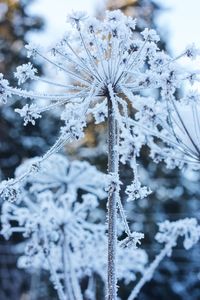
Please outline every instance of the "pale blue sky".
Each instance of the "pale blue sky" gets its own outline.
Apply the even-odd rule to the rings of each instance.
[[[169,8],[165,12],[160,14],[159,21],[159,25],[163,27],[163,29],[168,31],[169,42],[172,50],[176,53],[181,52],[188,44],[195,43],[200,48],[200,0],[156,0],[157,2],[162,4],[164,7]]]
[[[200,0],[155,0],[160,3],[165,7],[168,8],[165,12],[161,13],[158,22],[164,33],[168,32],[168,39],[171,50],[176,54],[180,52],[189,44],[193,42],[200,47]],[[47,26],[45,31],[43,33],[34,35],[35,42],[41,43],[44,45],[53,43],[61,37],[65,30],[66,16],[72,9],[77,10],[87,10],[91,14],[96,12],[95,8],[103,5],[104,0],[35,0],[31,7],[31,12],[36,13],[45,18]]]
[[[98,2],[104,3],[104,0],[46,0],[35,0],[31,6],[30,4],[30,12],[42,16],[46,22],[46,30],[42,33],[38,33],[30,37],[33,38],[36,43],[49,44],[53,43],[61,37],[65,31],[66,27],[66,19],[67,15],[73,10],[82,10],[86,11],[90,14],[94,14]]]

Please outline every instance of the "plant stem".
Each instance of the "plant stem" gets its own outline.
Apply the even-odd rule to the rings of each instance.
[[[64,258],[65,280],[65,284],[67,295],[68,293],[69,300],[83,300],[81,289],[79,284],[77,276],[74,269],[73,263],[73,259],[71,256],[71,252],[69,243],[67,237],[67,229],[65,226],[64,231],[64,254],[63,252]]]
[[[116,300],[117,296],[117,289],[116,266],[116,256],[117,234],[116,228],[117,210],[117,202],[119,190],[119,186],[113,181],[110,185],[108,195],[108,205],[107,203],[108,211],[108,263],[107,286],[107,300]],[[110,96],[108,96],[108,173],[113,176],[113,180],[118,178],[118,168],[119,157],[117,148],[118,140],[118,128],[116,120],[115,120],[113,104]]]
[[[142,288],[145,284],[147,282],[151,280],[155,271],[160,263],[164,258],[171,250],[174,245],[174,240],[171,240],[173,241],[169,243],[165,245],[165,246],[161,251],[155,258],[154,260],[144,272],[143,275],[136,285],[128,298],[128,300],[134,300],[137,296]]]
[[[67,300],[65,294],[63,290],[62,284],[61,284],[57,273],[54,267],[54,264],[52,263],[50,258],[48,256],[47,258],[48,262],[51,275],[53,280],[54,288],[56,289],[59,300]]]
[[[67,299],[70,300],[75,300],[73,293],[73,289],[72,287],[70,275],[70,263],[68,249],[68,243],[67,238],[65,232],[63,232],[64,234],[63,252],[63,256],[64,272],[64,278],[65,288],[65,292],[67,295]]]

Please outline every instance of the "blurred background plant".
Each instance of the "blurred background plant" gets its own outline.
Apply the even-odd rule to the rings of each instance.
[[[146,150],[144,148],[140,163],[140,177],[142,182],[155,192],[147,198],[134,203],[134,208],[126,203],[126,210],[133,231],[141,231],[145,233],[145,238],[142,245],[147,251],[149,256],[152,260],[160,249],[158,244],[153,239],[157,230],[155,223],[168,219],[172,221],[186,217],[195,217],[200,220],[200,206],[199,202],[200,192],[199,187],[200,175],[192,171],[169,170],[162,164],[156,165],[149,160]],[[3,106],[0,109],[0,166],[2,179],[13,175],[15,168],[25,159],[45,152],[49,145],[53,144],[58,128],[56,115],[52,114],[49,118],[41,119],[34,127],[29,125],[24,127],[21,119],[14,111],[18,98],[13,100],[13,107]],[[188,252],[184,251],[181,247],[176,248],[171,259],[164,260],[155,275],[152,281],[146,284],[138,298],[142,300],[161,299],[166,300],[171,298],[179,300],[186,299],[198,300],[200,296],[200,274],[199,270],[200,252],[198,245]],[[4,73],[6,78],[13,81],[13,73],[17,65],[27,62],[25,57],[24,46],[28,32],[35,30],[43,30],[43,19],[27,15],[27,8],[33,1],[9,1],[0,1],[0,72]],[[57,298],[51,287],[47,283],[45,273],[33,273],[28,275],[16,268],[16,259],[18,255],[15,250],[15,244],[19,242],[19,237],[17,233],[9,243],[1,239],[0,252],[0,300],[6,300],[27,299],[44,300]],[[99,169],[105,172],[107,167],[106,150],[106,134],[104,126],[90,124],[85,138],[80,142],[66,148],[64,153],[72,158],[86,159],[93,164],[97,165]],[[148,27],[156,28],[162,39],[159,45],[161,49],[166,49],[167,42],[157,28],[156,21],[158,14],[162,14],[162,8],[156,2],[149,0],[115,0],[107,2],[107,9],[120,9],[125,13],[138,19],[138,30]],[[126,300],[133,286],[129,286],[120,290],[120,298]],[[124,182],[130,183],[131,171],[122,169]],[[42,72],[42,64],[38,62],[39,71]],[[34,293],[35,288],[42,291],[36,295]],[[125,192],[122,191],[122,198]]]

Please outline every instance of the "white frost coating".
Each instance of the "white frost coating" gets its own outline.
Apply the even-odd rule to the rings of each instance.
[[[3,79],[3,75],[1,73],[0,76],[0,104],[4,104],[8,101],[7,100],[11,95],[10,91],[8,90],[9,82],[7,80]]]
[[[38,112],[37,114],[36,107],[36,105],[35,104],[31,104],[30,107],[27,103],[22,109],[16,109],[15,111],[20,114],[20,115],[24,120],[24,125],[26,126],[29,122],[33,124],[31,125],[35,125],[35,120],[42,117],[41,116]]]
[[[37,73],[37,69],[33,67],[33,65],[29,62],[28,64],[24,64],[18,67],[17,68],[15,74],[14,72],[14,76],[18,79],[18,83],[19,85],[24,83],[25,82],[30,78],[31,79],[33,79],[34,75]]]
[[[143,274],[142,278],[138,282],[128,298],[128,300],[134,300],[137,296],[141,289],[145,283],[151,280],[155,271],[165,256],[171,256],[173,248],[176,246],[179,237],[183,237],[183,247],[187,250],[194,246],[198,242],[200,238],[200,227],[198,224],[196,219],[192,218],[187,218],[185,219],[179,220],[175,222],[169,222],[168,220],[164,222],[159,224],[159,231],[156,236],[156,240],[161,243],[165,243],[165,246],[150,265],[146,269]]]
[[[0,82],[0,100],[5,103],[10,96],[17,95],[24,98],[37,99],[47,99],[53,102],[43,107],[32,105],[17,110],[24,118],[25,125],[29,122],[35,123],[35,119],[39,118],[44,111],[66,104],[66,112],[62,120],[69,125],[62,128],[63,133],[72,133],[73,138],[79,138],[83,136],[83,130],[86,124],[88,115],[93,114],[97,123],[104,121],[107,116],[105,104],[108,93],[108,86],[112,86],[116,98],[113,102],[115,117],[119,122],[120,157],[124,163],[129,160],[127,151],[134,152],[138,155],[142,145],[148,144],[151,149],[151,156],[156,161],[164,160],[168,167],[182,166],[191,161],[198,166],[199,156],[188,150],[187,146],[179,141],[175,135],[175,131],[171,129],[172,124],[170,115],[174,110],[175,97],[173,92],[185,81],[193,82],[199,79],[199,75],[181,70],[176,63],[177,59],[184,55],[193,59],[200,52],[193,46],[187,48],[181,55],[174,59],[159,49],[156,44],[160,39],[154,30],[145,29],[137,39],[134,34],[136,21],[118,11],[113,12],[107,12],[105,20],[101,21],[87,16],[82,12],[70,14],[68,19],[72,26],[70,31],[66,33],[62,40],[53,48],[50,54],[43,53],[39,47],[32,45],[27,46],[28,56],[38,56],[71,79],[71,85],[61,84],[36,75],[36,71],[33,65],[29,63],[18,67],[15,75],[21,84],[28,78],[35,80],[41,80],[56,87],[63,88],[63,93],[48,94],[43,92],[28,91],[9,86],[8,82],[1,75]],[[156,88],[161,89],[162,101],[137,96],[141,91]],[[128,114],[128,108],[125,96],[129,98],[133,107],[138,110],[134,126]],[[74,111],[81,109],[81,119],[76,116],[70,123],[71,115],[70,101],[74,104]],[[164,145],[158,147],[153,138],[158,137],[164,141]],[[190,96],[185,95],[184,102]],[[122,147],[125,142],[127,147]],[[81,122],[81,126],[76,125]],[[148,65],[145,64],[148,59]]]
[[[47,160],[44,163],[40,176],[33,174],[25,179],[21,188],[21,193],[16,203],[12,203],[7,201],[3,203],[1,220],[2,226],[2,233],[7,240],[15,232],[22,234],[25,239],[24,248],[24,253],[21,253],[18,263],[19,267],[27,268],[31,267],[44,269],[50,272],[52,282],[58,293],[59,299],[63,300],[70,295],[70,300],[82,299],[81,291],[79,285],[82,278],[93,277],[97,273],[105,284],[106,280],[106,256],[104,255],[107,251],[106,227],[104,224],[97,222],[100,210],[99,207],[100,201],[107,196],[104,189],[107,183],[105,175],[92,166],[87,162],[74,161],[70,162],[62,155],[54,154]],[[147,262],[147,255],[143,250],[118,246],[116,261],[120,262],[125,252],[126,257],[123,264],[117,262],[118,268],[118,279],[124,279],[128,283],[136,279],[136,272],[142,273]],[[21,176],[24,172],[37,158],[26,161],[16,171],[16,177]],[[65,286],[63,286],[61,279],[64,275]],[[16,227],[12,226],[12,221],[16,221]],[[140,238],[136,232],[138,242]],[[83,195],[79,196],[81,190]]]
[[[187,102],[188,103],[182,103],[182,105],[176,106],[177,111],[173,112],[172,115],[172,120],[174,131],[178,140],[183,146],[183,147],[187,148],[187,151],[190,152],[193,157],[199,157],[200,159],[200,97],[199,93],[195,92],[196,93],[192,92],[193,93],[188,93]]]
[[[50,156],[61,149],[67,141],[83,138],[88,119],[93,115],[96,123],[108,121],[108,139],[109,149],[108,158],[109,162],[108,171],[112,179],[108,185],[108,218],[109,228],[108,232],[109,240],[108,280],[107,287],[109,299],[115,300],[117,296],[116,289],[117,280],[116,267],[117,256],[123,247],[118,248],[116,227],[117,211],[117,203],[127,237],[120,244],[127,246],[131,244],[136,245],[144,235],[137,233],[131,233],[121,201],[119,194],[120,186],[120,178],[118,170],[119,159],[124,164],[128,163],[133,170],[133,182],[127,188],[128,200],[139,199],[148,196],[150,192],[149,188],[143,187],[138,177],[136,159],[140,154],[141,148],[146,144],[150,149],[150,155],[155,162],[164,161],[169,168],[183,167],[191,163],[194,168],[200,168],[199,126],[199,95],[193,91],[178,99],[175,92],[187,81],[190,85],[199,80],[199,73],[183,71],[177,64],[178,59],[184,56],[194,60],[200,51],[192,45],[176,58],[172,58],[164,52],[159,50],[157,43],[160,39],[154,30],[146,29],[139,34],[135,34],[136,21],[118,11],[106,12],[106,18],[101,21],[87,16],[82,12],[73,12],[68,18],[71,28],[59,43],[47,54],[34,45],[27,46],[28,56],[34,57],[38,56],[66,76],[66,83],[70,80],[70,84],[60,83],[43,77],[37,76],[35,68],[29,63],[18,68],[16,73],[19,83],[23,83],[27,79],[40,80],[59,89],[57,93],[51,94],[40,91],[29,91],[9,86],[9,82],[0,75],[0,100],[3,104],[11,97],[16,95],[22,98],[48,100],[48,104],[42,107],[37,104],[26,105],[17,111],[24,119],[25,125],[30,121],[33,125],[36,119],[40,118],[45,111],[59,107],[64,106],[60,117],[64,124],[61,128],[60,136],[47,153],[30,164],[14,179],[3,181],[0,185],[0,195],[4,200],[15,201],[20,201],[27,178],[43,178],[46,163]],[[79,202],[63,216],[63,200],[60,208],[51,200],[45,200],[45,208],[39,205],[39,213],[44,214],[43,210],[52,211],[52,205],[56,210],[61,219],[57,222],[67,222],[74,210],[84,208],[90,203],[92,207],[96,207],[95,198],[82,197],[82,207]],[[182,122],[181,113],[182,105],[192,109],[193,127],[188,130],[188,124]],[[7,238],[17,228],[11,229],[8,223],[4,226],[4,234]],[[53,257],[61,255],[57,253],[53,243],[58,236],[54,235],[50,249]],[[160,98],[145,96],[155,89],[160,93]],[[81,217],[80,233],[85,227],[85,211]],[[50,232],[42,232],[42,240],[44,245],[49,237]],[[52,192],[42,194],[40,190],[40,197],[47,199],[52,199]],[[41,260],[45,247],[38,252],[37,262]],[[97,233],[89,241],[92,246],[96,243]],[[51,214],[45,215],[44,222],[49,223]],[[130,105],[135,113],[132,118],[129,114]],[[29,205],[32,209],[35,205],[26,199]],[[12,208],[16,208],[14,204],[8,203]],[[28,215],[30,210],[25,210]],[[88,193],[92,192],[89,188]]]
[[[108,189],[108,201],[107,205],[108,211],[108,256],[107,279],[108,277],[107,286],[107,294],[106,299],[111,300],[115,300],[117,297],[117,276],[116,269],[117,265],[116,260],[117,255],[116,251],[117,245],[117,203],[119,196],[120,187],[119,182],[119,163],[118,140],[118,124],[115,118],[114,109],[114,104],[115,98],[113,94],[113,89],[110,83],[108,89],[108,151],[108,172],[111,176],[111,180]]]

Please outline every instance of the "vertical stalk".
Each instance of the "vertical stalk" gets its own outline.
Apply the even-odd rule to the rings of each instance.
[[[63,255],[64,261],[64,267],[65,285],[66,291],[69,300],[83,300],[83,299],[80,286],[74,268],[73,264],[73,260],[71,256],[70,248],[69,243],[67,237],[67,230],[68,229],[64,228],[64,246],[63,251],[64,251]]]
[[[68,249],[68,243],[66,235],[64,231],[63,230],[64,235],[63,252],[63,256],[64,274],[65,292],[67,296],[67,300],[75,300],[72,287],[70,275],[70,265]]]
[[[144,285],[147,282],[151,280],[155,271],[160,263],[164,258],[166,256],[169,254],[175,244],[175,242],[173,238],[172,239],[169,243],[168,242],[165,246],[161,251],[156,257],[152,263],[146,269],[143,274],[141,278],[136,285],[128,298],[128,300],[134,300],[137,296]]]
[[[50,272],[52,277],[53,285],[54,283],[54,288],[56,289],[59,300],[66,300],[66,296],[63,290],[62,284],[61,284],[57,273],[55,269],[54,270],[54,265],[51,261],[50,257],[48,255],[47,258],[49,266]]]
[[[119,190],[118,184],[114,181],[118,179],[118,160],[119,162],[118,155],[118,132],[117,123],[115,119],[114,112],[113,104],[111,98],[113,96],[108,96],[108,174],[112,175],[113,179],[110,185],[108,195],[108,205],[107,203],[108,211],[108,257],[107,290],[107,300],[116,300],[117,296],[117,289],[116,266],[116,256],[117,234],[116,228],[117,210],[117,201]]]

